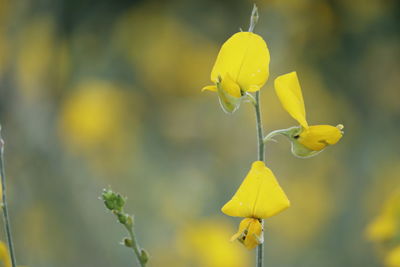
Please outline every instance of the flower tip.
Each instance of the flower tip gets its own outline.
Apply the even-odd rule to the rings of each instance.
[[[343,134],[344,125],[343,124],[339,124],[335,127],[338,128]]]

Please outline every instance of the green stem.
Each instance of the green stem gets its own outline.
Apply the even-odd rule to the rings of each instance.
[[[0,128],[0,173],[1,177],[2,195],[2,205],[5,229],[6,233],[9,250],[12,266],[13,267],[17,267],[16,262],[13,243],[12,239],[11,228],[10,226],[8,210],[6,194],[6,179],[4,165],[4,142],[1,136],[1,125]]]
[[[128,232],[132,243],[130,247],[132,247],[133,250],[136,256],[138,262],[141,267],[145,267],[145,262],[143,262],[141,253],[141,249],[140,249],[136,240],[136,237],[134,232],[132,228],[132,227],[129,226],[125,224],[126,225],[124,225]]]
[[[255,100],[255,104],[254,104],[256,116],[257,133],[258,141],[258,160],[260,161],[264,161],[265,159],[265,149],[263,133],[263,129],[261,116],[260,103],[260,93],[258,90],[256,93]],[[263,243],[262,243],[257,246],[256,255],[256,266],[258,267],[262,267],[263,265],[264,252],[264,247]],[[264,228],[264,220],[261,219],[261,223],[263,228]]]

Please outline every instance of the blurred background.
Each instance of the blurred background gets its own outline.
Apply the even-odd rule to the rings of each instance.
[[[152,254],[149,266],[179,266],[236,267],[252,266],[254,255],[236,242],[230,244],[229,239],[236,230],[240,219],[227,217],[220,212],[222,205],[229,200],[248,171],[257,154],[254,109],[246,103],[233,115],[223,114],[215,94],[199,92],[203,86],[210,84],[209,76],[220,45],[240,28],[247,29],[253,1],[240,0],[212,1],[156,1],[0,0],[0,120],[6,145],[6,166],[10,212],[18,263],[29,267],[110,266],[133,266],[135,260],[131,251],[118,244],[126,233],[98,198],[103,188],[110,187],[128,197],[126,212],[135,214],[137,235],[140,243]],[[283,110],[273,90],[273,79],[279,75],[296,70],[301,82],[310,124],[345,124],[345,136],[340,142],[314,158],[304,160],[291,156],[289,142],[283,138],[267,145],[267,164],[274,172],[292,203],[292,207],[283,213],[266,221],[265,238],[266,266],[336,267],[341,266],[383,266],[385,252],[368,240],[367,227],[381,211],[383,203],[400,185],[400,156],[399,143],[400,119],[400,29],[399,25],[400,3],[394,0],[323,0],[256,1],[261,15],[256,30],[267,42],[271,53],[270,80],[262,90],[262,109],[265,132],[295,126],[295,121]]]

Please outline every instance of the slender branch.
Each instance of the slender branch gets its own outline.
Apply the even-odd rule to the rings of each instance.
[[[263,161],[265,160],[265,149],[263,133],[263,129],[261,116],[260,103],[260,91],[256,92],[255,100],[256,100],[254,105],[255,109],[256,119],[258,147],[258,160]],[[257,246],[256,255],[256,266],[258,267],[262,267],[263,265],[264,252],[264,247],[263,243],[262,243]],[[263,228],[264,228],[264,221],[265,220],[261,219],[261,223]]]
[[[145,263],[142,259],[141,251],[143,251],[138,247],[138,243],[137,243],[135,234],[132,228],[126,225],[125,226],[129,234],[130,238],[131,244],[128,245],[133,249],[133,250],[136,256],[137,260],[137,261],[141,267],[145,267]]]
[[[258,160],[263,161],[265,160],[265,149],[263,132],[263,128],[261,119],[260,102],[260,92],[258,91],[257,90],[255,99],[256,99],[255,107],[256,119],[257,128],[258,146]]]
[[[8,210],[6,192],[6,180],[4,164],[4,141],[1,136],[1,124],[0,127],[0,173],[1,177],[2,197],[2,204],[1,204],[3,211],[3,215],[5,228],[9,250],[12,266],[12,267],[16,267],[17,266],[15,256],[14,248],[13,244],[10,224]]]
[[[111,211],[117,218],[119,223],[123,225],[129,234],[129,239],[128,237],[124,238],[123,243],[126,247],[131,248],[135,254],[138,263],[141,267],[145,267],[149,259],[149,256],[147,252],[139,246],[136,237],[134,230],[134,220],[132,216],[124,212],[123,208],[125,204],[126,198],[122,197],[119,193],[114,192],[109,189],[104,189],[102,194],[102,198],[107,209]]]
[[[260,92],[257,90],[255,98],[252,102],[255,108],[256,118],[257,133],[258,147],[258,161],[265,161],[265,149],[263,131],[261,116],[260,105]],[[249,32],[253,32],[259,18],[257,6],[254,4],[250,19]],[[256,255],[256,267],[263,267],[263,253],[264,247],[263,242],[257,246]],[[264,229],[264,221],[265,220],[261,219],[261,224]],[[251,100],[253,98],[248,98]]]

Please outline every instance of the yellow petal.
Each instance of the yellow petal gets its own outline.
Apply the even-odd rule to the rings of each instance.
[[[217,92],[217,88],[216,85],[211,85],[203,87],[201,91],[203,92],[204,91],[208,91]]]
[[[312,150],[317,151],[324,149],[326,146],[335,144],[342,138],[343,134],[341,129],[343,129],[343,125],[339,125],[336,127],[328,125],[318,125],[314,126],[310,126],[309,128],[303,130],[300,135],[297,141],[306,147]]]
[[[275,90],[281,103],[284,108],[294,119],[298,121],[299,124],[305,128],[307,128],[308,124],[306,120],[306,116],[304,102],[301,89],[298,78],[296,72],[290,72],[292,73],[285,74],[280,76],[275,79]]]
[[[230,240],[232,242],[236,240],[237,239],[242,239],[243,241],[243,237],[242,237],[245,232],[249,227],[250,224],[253,219],[251,218],[245,218],[240,222],[238,232],[233,235]]]
[[[262,243],[263,243],[263,228],[259,220],[254,218],[246,218],[241,221],[241,222],[239,226],[239,229],[237,233],[231,237],[231,242],[235,240],[237,240],[241,242],[246,248],[251,249],[255,248],[257,246]]]
[[[219,76],[224,80],[226,74],[229,74],[233,81],[237,83],[243,91],[253,90],[261,88],[267,80],[269,75],[269,65],[270,57],[268,48],[262,37],[256,34],[249,32],[240,32],[235,34],[224,43],[218,55],[211,74],[211,80],[216,84]]]
[[[400,267],[400,245],[398,245],[398,246],[392,249],[387,255],[385,259],[385,262],[387,267]]]
[[[245,239],[243,244],[244,244],[246,248],[251,249],[252,249],[259,245],[263,243],[263,228],[259,220],[257,219],[252,219],[252,221],[249,226],[247,235]]]
[[[223,206],[222,212],[230,216],[254,218],[267,218],[275,215],[289,207],[290,203],[287,197],[280,186],[271,170],[265,166],[264,162],[260,161],[256,161],[252,165],[251,169],[235,194],[230,201]]]

